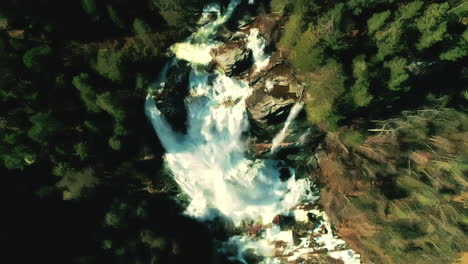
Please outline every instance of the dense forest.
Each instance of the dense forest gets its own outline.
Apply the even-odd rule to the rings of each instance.
[[[208,227],[180,214],[184,208],[170,197],[178,197],[179,189],[162,163],[163,150],[142,110],[148,88],[169,56],[167,49],[170,45],[185,38],[193,31],[206,0],[69,0],[1,0],[0,7],[0,170],[6,182],[1,185],[8,231],[1,237],[11,249],[4,257],[12,257],[19,263],[30,261],[51,263],[210,263],[213,249]],[[359,0],[337,1],[313,0],[273,0],[257,2],[255,6],[259,13],[271,13],[281,18],[282,27],[276,48],[285,53],[305,87],[304,100],[308,126],[317,128],[325,139],[316,155],[321,157],[316,177],[322,187],[322,205],[347,242],[361,254],[365,263],[426,263],[430,260],[448,264],[468,249],[466,196],[468,161],[467,70],[468,38],[468,4],[463,1]]]
[[[2,186],[2,194],[6,201],[7,231],[1,238],[15,251],[6,251],[18,264],[32,260],[45,263],[144,263],[184,263],[188,259],[205,259],[211,250],[204,227],[179,214],[183,210],[166,195],[176,193],[176,188],[169,176],[162,171],[161,157],[162,149],[143,113],[143,106],[148,86],[155,78],[166,59],[166,50],[169,45],[184,38],[190,33],[205,2],[188,0],[176,1],[161,0],[140,2],[115,0],[103,1],[88,0],[64,1],[12,1],[0,2],[0,98],[2,102],[0,120],[0,168],[6,181]],[[179,228],[167,229],[175,222]]]

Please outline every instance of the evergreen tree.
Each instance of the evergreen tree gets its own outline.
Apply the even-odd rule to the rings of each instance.
[[[26,67],[36,72],[47,71],[45,70],[50,70],[52,59],[53,61],[52,53],[52,49],[48,46],[39,46],[29,50],[24,54],[23,58],[23,62]]]

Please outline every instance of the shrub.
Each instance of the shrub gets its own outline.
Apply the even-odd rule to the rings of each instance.
[[[372,34],[381,29],[385,24],[387,20],[391,15],[391,11],[389,10],[383,12],[375,14],[367,21],[368,33],[371,34]]]
[[[357,56],[353,61],[353,76],[356,80],[351,89],[351,93],[354,104],[358,107],[362,107],[369,104],[373,97],[369,94],[368,90],[370,85],[369,78],[369,71],[364,56]]]
[[[345,146],[352,148],[355,148],[361,145],[364,141],[364,137],[360,132],[356,131],[351,131],[349,132],[345,132],[341,134],[340,135],[341,140]]]
[[[123,110],[121,105],[119,104],[118,100],[115,95],[112,94],[108,91],[97,96],[96,98],[96,102],[97,106],[98,106],[110,115],[118,122],[124,120],[125,116],[125,111]]]
[[[294,14],[289,17],[289,18],[284,28],[284,30],[280,43],[282,45],[289,49],[291,49],[296,43],[301,36],[302,31],[301,30],[301,29],[303,25],[303,16],[300,14]]]
[[[122,18],[116,9],[110,5],[108,5],[107,8],[108,14],[110,19],[115,25],[121,29],[126,29],[126,22]]]
[[[49,113],[38,113],[29,118],[31,123],[32,123],[32,127],[28,131],[28,136],[34,141],[42,145],[47,145],[50,138],[58,132],[61,127],[60,123]]]
[[[292,48],[292,61],[293,66],[303,71],[314,71],[323,64],[326,59],[325,49],[325,45],[321,43],[317,36],[319,32],[314,32],[312,27],[309,27],[309,29],[302,33],[302,34],[297,41],[297,43],[294,48]]]
[[[99,179],[95,175],[95,171],[91,168],[87,168],[79,170],[74,169],[65,165],[64,167],[56,167],[54,170],[54,174],[61,176],[61,180],[56,184],[57,188],[62,189],[63,191],[63,200],[71,200],[78,199],[82,195],[84,190],[87,189],[93,188],[99,184]]]
[[[79,75],[74,77],[72,81],[73,85],[79,90],[80,94],[80,96],[86,107],[88,111],[93,112],[100,112],[101,110],[98,106],[96,102],[96,92],[94,87],[92,86],[91,81],[89,74],[83,73]]]
[[[96,71],[98,73],[104,77],[112,81],[119,81],[123,80],[124,76],[123,76],[125,71],[124,66],[124,60],[121,52],[114,50],[109,50],[99,50],[95,62],[91,65]]]
[[[82,142],[79,143],[74,145],[75,154],[79,156],[81,160],[85,160],[88,156],[88,147],[86,143]]]
[[[345,78],[342,70],[342,66],[335,61],[330,61],[314,73],[315,77],[307,80],[307,99],[305,102],[305,110],[306,110],[308,119],[311,123],[316,124],[323,122],[332,114],[334,101],[344,92],[344,84]]]
[[[286,8],[290,3],[290,1],[288,0],[273,0],[270,2],[270,6],[273,13],[278,13],[276,14],[282,15],[284,12]]]
[[[403,43],[404,25],[403,21],[397,19],[396,21],[389,23],[384,27],[380,30],[376,31],[373,37],[378,50],[376,57],[377,61],[382,61],[388,56],[394,55],[402,51],[403,47],[404,47]]]
[[[426,9],[422,17],[418,18],[416,21],[416,25],[417,29],[421,32],[421,36],[417,44],[417,48],[420,50],[427,48],[442,40],[446,38],[447,34],[447,23],[446,14],[449,9],[449,3],[436,4],[438,3],[433,3]]]
[[[120,150],[121,148],[121,143],[120,139],[116,136],[114,136],[110,138],[108,142],[109,146],[114,150]]]
[[[135,18],[133,22],[133,28],[134,32],[138,35],[144,35],[150,33],[151,33],[151,29],[149,25],[142,20],[138,18]]]
[[[48,46],[41,46],[30,49],[26,52],[23,57],[23,62],[26,67],[36,72],[39,72],[49,70],[51,66],[52,58],[52,49]]]
[[[397,57],[385,63],[384,66],[389,69],[390,73],[390,76],[388,82],[388,88],[393,91],[404,90],[408,88],[404,86],[403,87],[404,82],[409,79],[409,75],[406,70],[408,66],[407,65],[408,63],[406,58]]]
[[[96,14],[97,9],[96,6],[95,0],[82,0],[82,7],[84,11],[87,15],[92,15]]]
[[[403,5],[398,8],[398,12],[400,19],[404,19],[407,20],[412,19],[420,14],[420,12],[425,2],[417,0],[419,1],[414,1],[407,4]]]

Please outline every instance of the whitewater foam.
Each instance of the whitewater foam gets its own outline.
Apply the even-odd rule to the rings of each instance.
[[[181,189],[190,199],[190,203],[186,210],[187,214],[201,220],[207,220],[219,216],[224,216],[239,226],[243,220],[252,219],[259,223],[269,224],[260,240],[242,236],[232,237],[226,244],[235,244],[239,250],[232,258],[246,263],[243,257],[243,252],[251,248],[255,254],[266,257],[263,264],[276,264],[281,262],[275,255],[275,241],[282,241],[290,246],[284,250],[304,250],[312,241],[302,240],[300,249],[294,246],[292,231],[282,231],[278,225],[271,225],[273,218],[279,214],[289,214],[291,210],[304,201],[313,201],[317,198],[311,189],[311,184],[308,179],[295,179],[294,170],[290,170],[291,177],[285,181],[280,180],[279,169],[284,167],[284,163],[273,160],[250,160],[245,155],[246,147],[243,135],[249,128],[245,101],[252,91],[247,82],[226,76],[221,73],[212,73],[197,65],[207,65],[211,60],[210,49],[221,44],[213,39],[219,27],[229,19],[241,0],[233,0],[223,15],[220,6],[215,4],[208,5],[204,10],[200,23],[200,28],[185,41],[174,45],[171,49],[175,55],[174,60],[182,59],[191,63],[192,67],[189,77],[189,96],[184,100],[187,113],[187,134],[180,134],[174,131],[157,107],[150,92],[146,99],[145,110],[166,152],[164,159]],[[264,53],[265,42],[258,34],[258,30],[251,29],[247,45],[253,52],[256,70],[260,70],[268,64],[269,56]],[[282,130],[273,141],[274,148],[283,141],[290,124],[303,106],[297,104],[292,109]],[[167,69],[174,63],[168,63],[160,74],[160,78],[152,88],[157,90],[164,89],[167,76]],[[216,14],[216,19],[210,18],[211,14]]]
[[[299,103],[295,103],[291,109],[286,121],[285,122],[283,127],[273,139],[272,142],[272,146],[270,152],[273,154],[281,142],[282,143],[285,138],[286,138],[288,129],[292,122],[297,116],[300,112],[302,110],[303,104]]]
[[[256,28],[251,28],[250,31],[248,38],[247,44],[247,48],[251,49],[252,51],[254,62],[256,72],[262,69],[268,65],[270,59],[269,55],[265,53],[265,39],[259,35],[259,30]]]

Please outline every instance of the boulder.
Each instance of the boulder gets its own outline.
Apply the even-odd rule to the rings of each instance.
[[[246,99],[246,104],[250,119],[259,127],[264,129],[276,124],[281,123],[286,119],[290,109],[294,104],[300,100],[302,92],[302,86],[298,84],[294,77],[293,73],[289,66],[284,64],[281,64],[274,67],[265,75],[255,80],[255,83],[252,85],[253,89],[252,95]]]
[[[282,31],[280,27],[281,17],[272,13],[267,14],[256,16],[250,26],[252,28],[256,28],[259,30],[259,34],[263,36],[263,37],[267,43],[267,47],[271,45],[275,45],[275,43],[278,43],[281,36]]]
[[[237,74],[248,69],[251,65],[252,61],[252,51],[246,48],[245,42],[241,41],[232,43],[228,43],[216,48],[212,49],[210,53],[214,61],[223,72],[228,76],[236,75]]]
[[[189,92],[189,75],[191,69],[188,62],[181,60],[171,65],[167,71],[166,80],[163,88],[155,91],[153,94],[153,98],[157,107],[161,112],[165,118],[170,124],[174,130],[182,133],[186,133],[186,128],[187,114],[184,101]]]

